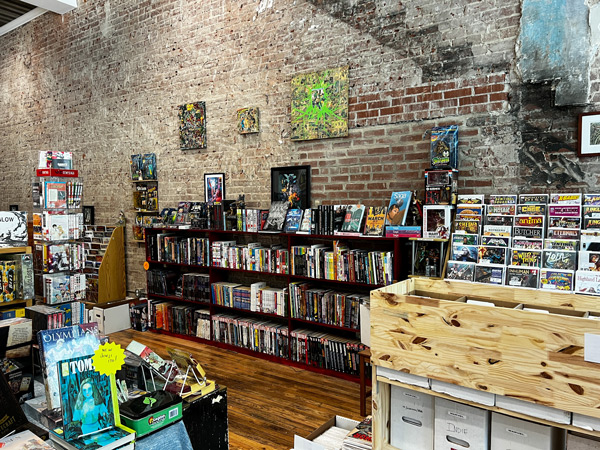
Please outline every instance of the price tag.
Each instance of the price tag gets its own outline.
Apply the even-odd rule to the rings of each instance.
[[[99,347],[94,354],[92,361],[96,371],[102,374],[109,375],[114,375],[121,368],[124,363],[125,357],[124,350],[117,344],[110,342],[111,343],[104,344]]]

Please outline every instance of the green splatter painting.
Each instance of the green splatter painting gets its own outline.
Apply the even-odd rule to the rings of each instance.
[[[292,80],[291,139],[296,141],[343,137],[348,135],[348,66],[295,76]]]

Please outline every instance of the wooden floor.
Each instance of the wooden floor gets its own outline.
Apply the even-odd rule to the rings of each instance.
[[[289,449],[293,447],[294,435],[306,436],[325,421],[336,414],[357,420],[361,419],[359,411],[359,384],[264,360],[211,346],[159,334],[127,330],[109,335],[111,340],[125,348],[133,339],[148,346],[162,356],[167,357],[165,347],[170,346],[191,352],[205,369],[208,378],[228,388],[229,441],[231,449]]]

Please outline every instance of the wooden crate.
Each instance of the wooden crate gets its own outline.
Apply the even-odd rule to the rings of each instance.
[[[461,282],[439,281],[414,278],[371,292],[371,351],[373,364],[413,374],[573,412],[600,418],[600,365],[583,361],[584,333],[600,334],[600,321],[584,317],[587,311],[600,312],[600,298],[575,294],[552,293],[507,287],[487,286]],[[514,309],[520,302],[533,307],[545,307],[550,310],[550,314]],[[466,299],[493,301],[496,307],[474,305],[465,303]]]

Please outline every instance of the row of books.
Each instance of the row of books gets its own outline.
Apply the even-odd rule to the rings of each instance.
[[[148,249],[151,260],[165,262],[182,264],[206,266],[210,265],[210,243],[208,238],[176,236],[171,233],[161,233],[148,235]]]
[[[49,241],[76,240],[81,238],[83,234],[83,213],[60,213],[53,211],[44,211],[41,213],[33,213],[32,217],[33,223],[33,239],[37,241]]]
[[[291,317],[321,323],[359,330],[360,326],[360,303],[369,298],[364,295],[338,292],[327,289],[317,288],[309,283],[301,282],[293,282],[289,284],[290,302],[290,313]]]
[[[17,300],[25,300],[34,298],[34,287],[33,260],[31,254],[19,254],[15,255],[2,255],[7,260],[0,260],[0,302],[9,302]]]
[[[287,288],[283,289],[268,287],[265,282],[260,282],[254,283],[250,286],[244,286],[236,283],[226,282],[218,282],[211,285],[212,298],[213,304],[241,309],[251,311],[286,316],[287,292]]]
[[[67,271],[75,271],[83,269],[86,265],[86,254],[83,243],[74,243],[49,244],[47,243],[35,243],[34,265],[35,271],[40,271],[44,273],[55,273]]]
[[[182,280],[183,284],[182,292],[183,298],[187,300],[205,303],[210,303],[211,299],[211,291],[210,278],[208,274],[190,273],[185,273]]]
[[[58,273],[43,275],[44,290],[43,297],[46,304],[54,305],[66,302],[78,301],[82,301],[86,300],[86,274],[81,273],[69,274]]]
[[[183,287],[183,276],[182,274],[170,271],[155,269],[146,271],[148,290],[149,294],[162,295],[167,296],[182,297]]]
[[[289,350],[288,333],[287,325],[283,325],[270,321],[261,320],[221,314],[212,315],[213,331],[213,339],[216,341],[262,353],[288,359]]]
[[[315,367],[323,368],[354,375],[359,375],[359,358],[358,353],[366,348],[365,344],[361,344],[359,340],[341,338],[327,333],[317,332],[305,329],[299,329],[291,332],[290,337],[291,355],[292,361],[297,361]]]
[[[370,251],[359,249],[350,249],[343,243],[335,242],[333,249],[322,244],[318,244],[307,246],[292,246],[291,251],[291,274],[308,277],[378,285],[386,285],[391,284],[394,278],[393,267],[393,252],[379,251]]]
[[[32,320],[32,327],[33,333],[43,330],[48,330],[60,328],[65,325],[65,315],[63,310],[47,305],[33,305],[25,308],[25,317],[26,317]]]
[[[211,244],[212,258],[212,266],[272,273],[287,274],[289,269],[289,251],[278,244],[265,247],[260,243],[251,243],[244,245],[238,245],[236,241],[216,241]]]
[[[82,202],[83,182],[76,179],[67,181],[47,180],[42,179],[39,181],[34,181],[32,185],[33,208],[58,209],[67,209],[80,208]]]

